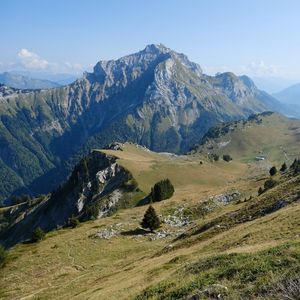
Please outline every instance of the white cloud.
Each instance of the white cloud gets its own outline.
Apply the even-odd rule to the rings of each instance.
[[[20,50],[17,55],[19,59],[20,64],[26,68],[31,69],[39,70],[43,70],[47,68],[50,65],[48,61],[40,57],[35,53],[31,52],[28,50],[24,48]]]
[[[283,73],[285,73],[284,69],[281,67],[277,65],[269,64],[271,65],[266,64],[263,60],[259,62],[252,62],[248,65],[244,66],[240,66],[240,72],[243,73],[249,74],[253,76],[264,77],[275,77],[279,76]]]
[[[42,57],[36,53],[29,50],[25,48],[19,50],[14,61],[10,62],[5,62],[7,63],[0,62],[0,72],[7,71],[32,71],[37,72],[58,73],[62,73],[79,74],[84,71],[84,67],[80,64],[76,63],[64,62],[51,62]]]
[[[258,61],[260,62],[250,62],[250,63],[246,65],[232,66],[231,67],[227,66],[207,66],[203,67],[204,72],[212,75],[217,73],[218,72],[232,72],[238,75],[247,75],[255,77],[290,77],[294,75],[285,68],[281,66],[272,64],[268,64],[263,61]]]

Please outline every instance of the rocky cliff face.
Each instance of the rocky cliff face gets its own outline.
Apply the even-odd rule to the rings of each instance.
[[[113,213],[118,207],[123,200],[127,193],[133,193],[138,189],[136,185],[132,183],[132,178],[131,174],[116,162],[116,158],[97,151],[95,151],[80,161],[75,167],[68,180],[50,195],[30,200],[31,201],[6,209],[1,217],[7,222],[1,222],[2,226],[0,229],[0,244],[10,246],[16,243],[30,238],[35,228],[40,227],[45,231],[49,231],[67,224],[68,219],[72,216],[78,217],[82,221],[93,218],[97,218],[107,216]]]
[[[185,152],[205,134],[210,127],[218,122],[228,121],[247,116],[252,113],[276,107],[276,101],[270,96],[258,90],[248,77],[238,77],[231,73],[226,73],[215,76],[208,76],[203,73],[200,66],[190,61],[184,54],[180,54],[162,45],[149,45],[143,51],[115,60],[97,62],[92,73],[86,73],[82,78],[67,86],[41,91],[28,91],[24,93],[14,90],[0,94],[0,175],[0,196],[4,197],[21,188],[20,192],[44,193],[57,186],[58,182],[68,174],[69,169],[65,161],[79,153],[86,153],[92,148],[101,147],[114,141],[131,141],[145,146],[156,151]]]

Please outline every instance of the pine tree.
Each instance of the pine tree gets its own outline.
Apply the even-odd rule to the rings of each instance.
[[[262,187],[259,187],[258,191],[258,195],[261,195],[264,191]]]
[[[287,166],[285,162],[284,162],[281,167],[280,170],[281,172],[285,172],[287,170]]]
[[[296,165],[298,165],[298,159],[294,159],[294,160],[291,166],[290,167],[291,169],[295,169]]]
[[[269,171],[270,175],[273,176],[277,173],[277,170],[275,166],[271,167],[271,169]]]
[[[145,212],[141,225],[144,229],[150,229],[151,233],[152,232],[160,226],[160,221],[158,217],[154,208],[150,205],[146,212]]]

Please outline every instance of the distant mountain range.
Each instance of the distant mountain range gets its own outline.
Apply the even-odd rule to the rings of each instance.
[[[22,89],[47,89],[57,87],[61,86],[60,85],[60,84],[53,82],[49,80],[40,79],[36,79],[25,76],[18,74],[7,72],[3,72],[5,73],[0,73],[0,83],[13,88]]]
[[[300,108],[300,83],[293,85],[277,93],[276,93],[272,95],[283,103],[287,104],[296,105]]]
[[[185,55],[176,52],[162,45],[148,45],[145,49],[137,53],[123,57],[117,60],[101,61],[96,64],[92,73],[85,73],[83,77],[66,86],[44,90],[23,92],[16,89],[9,89],[4,86],[0,87],[0,150],[0,195],[4,198],[16,191],[34,193],[48,192],[60,183],[67,175],[79,156],[86,153],[92,148],[101,147],[114,141],[131,141],[157,151],[181,153],[188,151],[193,144],[197,143],[210,127],[220,122],[231,121],[247,117],[252,114],[269,110],[292,115],[286,106],[267,93],[259,90],[248,76],[239,77],[231,73],[224,73],[213,76],[204,75],[199,65],[190,61]]]

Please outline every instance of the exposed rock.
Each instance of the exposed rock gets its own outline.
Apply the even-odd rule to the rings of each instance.
[[[106,216],[110,215],[115,207],[116,207],[120,199],[122,198],[123,194],[120,190],[116,189],[117,190],[113,190],[108,196],[106,200],[101,206],[98,217],[100,218]]]
[[[203,294],[211,298],[212,299],[224,299],[228,294],[228,289],[226,286],[219,284],[214,284],[207,288],[208,289],[203,290]]]
[[[155,241],[156,240],[165,238],[171,236],[172,234],[171,232],[164,230],[157,232],[153,235],[149,237],[150,242],[151,241]]]
[[[184,207],[179,207],[181,208],[176,209],[172,215],[169,215],[163,219],[163,222],[173,227],[183,227],[188,225],[191,223],[189,217],[185,216],[184,217],[183,211],[184,213]]]
[[[106,228],[97,232],[95,235],[96,238],[105,239],[110,239],[115,236],[119,233],[118,231],[111,227],[107,228]]]
[[[186,300],[198,300],[202,298],[200,298],[201,292],[199,292],[188,296],[187,298],[186,296]]]
[[[122,187],[132,176],[128,171],[116,163],[116,158],[95,150],[89,156],[85,158],[76,166],[67,182],[54,192],[52,193],[51,197],[45,199],[29,207],[23,205],[24,209],[18,212],[19,206],[15,208],[14,219],[6,229],[0,233],[0,241],[9,246],[19,241],[30,238],[32,231],[39,226],[45,231],[53,230],[58,227],[64,226],[71,215],[85,219],[90,216],[89,213],[92,207],[94,210],[93,216],[102,217],[109,215],[114,211],[123,194]]]
[[[123,151],[123,145],[122,143],[114,142],[115,143],[111,143],[103,147],[103,149],[112,150],[119,151]]]
[[[232,191],[234,192],[229,192],[224,194],[216,195],[209,198],[211,200],[212,200],[225,204],[227,204],[239,198],[240,196],[240,192],[238,191]]]

